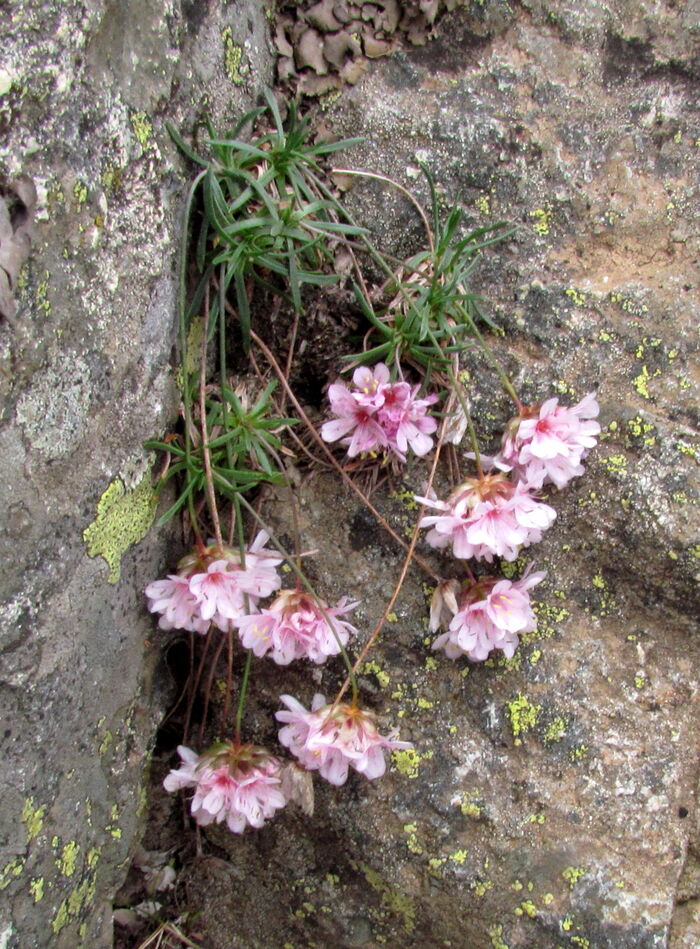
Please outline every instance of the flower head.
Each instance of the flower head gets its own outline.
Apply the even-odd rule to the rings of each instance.
[[[180,629],[206,634],[211,623],[201,616],[199,599],[192,593],[188,578],[178,575],[170,575],[165,579],[153,582],[145,588],[149,611],[160,613],[159,626],[163,630]]]
[[[291,696],[283,695],[280,699],[288,709],[276,712],[276,718],[285,724],[279,733],[279,741],[291,751],[305,768],[320,771],[321,775],[334,785],[342,785],[347,779],[350,766],[371,780],[384,774],[386,768],[384,749],[397,749],[411,747],[410,743],[398,741],[392,736],[385,738],[378,733],[373,714],[348,704],[329,705],[322,694],[315,694],[310,712]]]
[[[341,443],[347,445],[349,457],[368,452],[388,451],[404,462],[409,446],[416,456],[423,456],[431,449],[433,442],[431,435],[437,428],[437,421],[427,414],[430,406],[438,399],[434,394],[418,399],[419,386],[412,387],[406,382],[389,383],[389,370],[385,364],[380,363],[372,368],[360,367],[353,373],[353,389],[337,382],[329,387],[329,398],[332,412],[338,417],[325,423],[321,429],[322,439],[330,442],[341,439]]]
[[[454,556],[460,559],[478,558],[491,562],[495,556],[511,561],[517,557],[519,548],[539,541],[544,530],[550,526],[556,516],[554,509],[535,498],[527,485],[511,482],[504,474],[496,473],[466,480],[453,491],[446,502],[417,496],[419,502],[440,512],[436,515],[425,515],[420,522],[420,527],[432,527],[425,538],[432,547],[443,548],[452,545]]]
[[[212,624],[223,631],[231,631],[234,620],[257,608],[258,599],[268,596],[282,585],[275,568],[282,562],[282,556],[264,547],[269,535],[260,531],[242,560],[239,550],[212,544],[206,548],[193,551],[180,561],[177,574],[171,575],[166,579],[149,584],[145,591],[150,611],[160,613],[159,627],[165,629],[177,628],[206,633]]]
[[[233,623],[238,628],[242,643],[259,657],[268,654],[278,664],[285,665],[296,659],[307,658],[318,664],[323,663],[328,656],[337,655],[346,644],[349,635],[358,632],[351,624],[340,618],[357,605],[342,598],[334,608],[321,601],[317,602],[307,593],[296,590],[283,590],[271,605],[258,613],[239,617]]]
[[[191,813],[196,822],[202,826],[215,822],[225,822],[232,832],[241,833],[249,825],[258,828],[286,803],[281,787],[281,762],[263,749],[252,745],[239,745],[231,742],[216,744],[200,756],[190,749],[183,746],[177,747],[183,764],[179,769],[172,770],[164,780],[164,789],[171,791],[187,788],[196,788],[191,805]]]
[[[513,470],[518,478],[537,490],[550,481],[562,489],[572,478],[583,474],[582,461],[596,444],[596,437],[600,432],[600,425],[595,419],[599,413],[599,406],[592,392],[573,407],[558,406],[558,398],[551,398],[542,404],[524,408],[519,416],[511,420],[504,434],[501,451],[495,461],[500,467]]]
[[[458,609],[449,623],[449,629],[434,641],[432,649],[443,649],[449,658],[464,656],[473,661],[483,661],[493,649],[501,649],[508,658],[512,657],[519,642],[518,634],[535,630],[536,619],[530,603],[529,590],[543,580],[545,576],[543,572],[531,573],[529,567],[520,580],[514,582],[493,577],[484,577],[467,588],[461,596]]]

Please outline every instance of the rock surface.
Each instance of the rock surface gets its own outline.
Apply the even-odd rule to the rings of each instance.
[[[423,580],[412,573],[390,625],[363,676],[364,698],[415,743],[416,752],[395,754],[391,773],[373,785],[356,775],[339,791],[317,781],[317,812],[311,820],[285,812],[257,835],[207,830],[210,852],[183,872],[184,892],[210,947],[452,947],[456,949],[692,949],[700,938],[697,819],[698,640],[693,587],[697,574],[697,365],[700,127],[697,96],[698,10],[693,4],[524,2],[516,7],[486,0],[445,19],[437,42],[379,63],[327,112],[326,123],[341,135],[365,134],[368,144],[342,159],[421,189],[415,155],[428,162],[444,191],[445,205],[459,200],[476,226],[504,219],[518,225],[513,239],[488,253],[476,278],[506,336],[495,342],[527,401],[558,394],[569,403],[596,389],[602,406],[603,435],[584,476],[552,499],[559,518],[541,545],[525,553],[549,573],[539,590],[539,628],[512,659],[470,667],[430,653]],[[363,598],[358,625],[370,630],[389,594],[401,559],[360,508],[325,477],[316,476],[304,510],[304,545],[319,548],[317,578],[326,594]],[[360,219],[376,224],[379,244],[406,253],[420,237],[414,212],[390,187],[359,184],[348,197]],[[281,677],[259,662],[249,726],[258,741],[274,742],[273,715],[279,690],[309,700],[315,688],[293,669]],[[510,411],[493,374],[470,353],[477,424],[491,448]],[[412,516],[399,496],[380,502],[404,529]],[[317,683],[332,693],[334,672],[323,670]],[[273,520],[286,524],[284,501],[272,507]],[[417,490],[424,473],[418,465],[406,481]]]
[[[152,674],[158,655],[147,643],[153,627],[143,608],[142,588],[172,557],[173,531],[151,531],[135,552],[129,549],[147,534],[153,520],[150,463],[141,445],[169,425],[178,405],[170,358],[175,336],[175,273],[184,185],[189,177],[165,131],[165,120],[191,128],[206,110],[223,124],[238,116],[272,75],[263,8],[251,0],[222,10],[188,2],[18,2],[0,9],[3,39],[0,55],[0,182],[2,263],[13,305],[4,305],[0,328],[2,549],[1,708],[4,803],[0,825],[0,945],[6,948],[112,946],[111,899],[126,871],[145,802],[143,777],[165,693]],[[36,208],[18,203],[17,181],[31,180],[37,192]],[[30,228],[33,239],[30,257],[18,274],[17,248]]]

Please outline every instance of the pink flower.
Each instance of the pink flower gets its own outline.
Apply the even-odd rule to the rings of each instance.
[[[258,828],[287,802],[281,791],[281,762],[261,748],[251,745],[239,745],[231,742],[216,744],[201,756],[181,745],[177,748],[183,763],[181,768],[171,771],[164,781],[165,790],[170,791],[193,787],[195,791],[191,805],[191,814],[197,823],[204,826],[214,822],[225,822],[232,832],[241,833],[248,824]]]
[[[397,749],[411,747],[410,743],[395,740],[393,736],[386,738],[380,736],[376,728],[374,715],[353,705],[341,704],[335,706],[327,704],[323,695],[315,694],[310,712],[295,699],[287,694],[280,697],[288,709],[276,713],[276,719],[287,724],[279,732],[279,741],[291,751],[305,769],[320,771],[321,775],[334,785],[342,785],[347,779],[349,766],[372,780],[384,774],[386,768],[384,749]]]
[[[334,608],[321,601],[320,607],[309,594],[295,590],[286,590],[281,592],[271,606],[256,614],[241,616],[233,624],[238,627],[242,644],[260,657],[268,653],[277,664],[286,665],[295,659],[306,658],[320,665],[329,656],[338,654],[347,642],[349,635],[358,632],[351,624],[339,618],[355,607],[357,603],[347,604],[346,598],[342,598]],[[332,621],[332,628],[328,622],[326,616]]]
[[[163,630],[180,629],[192,631],[204,634],[209,630],[210,622],[202,617],[200,613],[198,600],[191,591],[188,578],[178,575],[169,575],[166,579],[153,582],[146,587],[145,594],[149,602],[148,607],[149,611],[161,614],[158,625]]]
[[[177,574],[151,584],[146,589],[149,611],[161,613],[159,626],[164,629],[178,628],[206,633],[212,624],[224,632],[231,631],[234,620],[256,609],[258,599],[269,595],[282,585],[275,568],[282,562],[282,556],[264,547],[269,535],[261,530],[245,554],[245,565],[241,566],[241,556],[239,550],[214,545],[193,551],[180,561]]]
[[[432,649],[443,648],[448,658],[457,658],[464,655],[472,661],[483,661],[493,649],[501,649],[508,658],[512,657],[519,642],[518,634],[535,630],[536,619],[530,603],[528,590],[542,581],[546,575],[542,572],[531,573],[529,567],[520,580],[514,582],[493,577],[482,578],[465,590],[460,599],[459,609],[450,622],[448,631],[437,638],[433,644]]]
[[[362,453],[388,451],[405,462],[408,446],[418,456],[425,455],[432,447],[433,441],[430,436],[437,428],[437,421],[426,413],[438,397],[433,395],[418,399],[419,386],[413,388],[406,382],[389,383],[389,370],[385,364],[379,363],[374,368],[360,367],[353,374],[353,390],[340,383],[330,385],[328,394],[332,412],[338,417],[321,426],[321,438],[330,442],[340,439],[348,448],[348,456],[353,457]]]
[[[533,488],[538,489],[548,482],[554,483],[558,488],[563,488],[572,478],[583,474],[582,461],[596,444],[596,437],[600,432],[600,425],[594,420],[599,415],[599,406],[592,392],[571,408],[559,406],[557,398],[549,399],[540,406],[530,406],[523,409],[521,415],[511,420],[504,435],[501,452],[495,461],[499,466],[508,470],[513,469],[519,478]]]
[[[425,515],[420,522],[420,527],[432,527],[425,539],[430,545],[440,549],[452,545],[454,556],[460,559],[478,558],[491,562],[495,556],[511,561],[517,557],[519,548],[539,541],[544,530],[551,525],[556,516],[555,510],[532,495],[528,486],[522,483],[514,484],[503,474],[492,474],[466,480],[454,490],[446,502],[430,498],[416,497],[417,501],[440,512],[436,515]]]

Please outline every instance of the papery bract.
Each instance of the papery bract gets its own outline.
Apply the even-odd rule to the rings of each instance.
[[[269,655],[277,664],[285,665],[296,659],[306,658],[318,664],[323,663],[327,657],[338,654],[347,643],[349,635],[357,632],[354,626],[340,618],[357,605],[342,598],[334,608],[321,601],[320,605],[307,593],[296,590],[286,590],[281,592],[270,606],[255,614],[242,616],[233,622],[238,628],[242,644],[253,651],[257,656]],[[332,622],[332,629],[327,618]]]
[[[583,474],[582,461],[596,444],[601,425],[593,420],[599,415],[599,406],[593,393],[589,394],[573,407],[559,406],[557,398],[552,398],[539,405],[525,407],[519,416],[511,420],[504,435],[501,452],[495,459],[497,466],[513,471],[517,477],[536,490],[549,482],[562,489],[572,478]]]
[[[178,747],[183,766],[171,771],[164,780],[165,790],[172,791],[187,788],[195,788],[191,804],[191,814],[197,823],[204,826],[213,822],[225,823],[232,832],[241,833],[247,825],[258,828],[286,803],[281,787],[281,762],[262,748],[247,744],[219,743],[200,756],[190,749],[183,746]]]
[[[467,587],[460,597],[459,608],[449,623],[449,629],[434,641],[432,649],[443,649],[449,658],[464,656],[473,661],[482,661],[495,649],[501,649],[508,658],[512,657],[519,642],[518,634],[535,630],[536,618],[531,605],[528,591],[546,577],[544,572],[531,573],[529,568],[520,580],[514,581],[492,577],[484,577]]]
[[[287,694],[280,697],[287,710],[276,712],[276,718],[286,724],[279,732],[279,742],[289,749],[304,767],[310,770],[318,770],[330,783],[340,786],[346,781],[350,766],[371,780],[384,774],[386,767],[384,749],[411,748],[410,743],[398,741],[392,736],[384,737],[378,733],[373,714],[348,704],[329,705],[322,694],[315,694],[310,712],[295,699]]]
[[[491,474],[476,478],[467,479],[453,491],[446,502],[417,496],[416,501],[440,512],[436,515],[427,515],[421,518],[419,526],[432,528],[425,538],[430,545],[440,549],[452,545],[454,556],[460,559],[478,558],[491,562],[495,556],[511,561],[517,557],[520,548],[539,541],[544,530],[551,525],[556,516],[554,509],[538,500],[524,483],[515,484],[502,474]]]

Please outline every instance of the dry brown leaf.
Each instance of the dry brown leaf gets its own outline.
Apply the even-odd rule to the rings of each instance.
[[[346,2],[336,2],[333,6],[333,14],[341,24],[346,24],[353,19],[353,14],[350,13]]]
[[[325,33],[334,32],[340,29],[342,25],[342,21],[338,20],[334,14],[335,0],[323,0],[310,8],[304,15],[307,22],[320,31]]]
[[[366,22],[372,22],[377,28],[378,24],[377,20],[379,16],[380,10],[379,6],[373,3],[363,3],[361,11],[361,17]]]
[[[339,191],[344,192],[348,191],[356,182],[357,180],[356,176],[351,175],[340,172],[333,172],[330,176],[334,184]]]
[[[324,75],[328,72],[328,68],[322,52],[323,41],[321,36],[315,29],[308,28],[300,37],[296,45],[295,52],[295,61],[298,68],[309,67],[314,70],[316,74],[320,76]]]
[[[277,61],[277,74],[279,82],[283,82],[289,79],[297,73],[292,59],[285,57],[279,57]]]
[[[424,14],[428,23],[432,25],[437,15],[439,8],[440,0],[419,0],[421,12]]]
[[[395,32],[398,27],[401,15],[399,3],[395,0],[386,0],[383,4],[383,9],[380,14],[378,26],[381,29],[390,34]]]
[[[340,75],[344,82],[353,85],[357,83],[367,70],[369,63],[364,57],[358,57],[357,59],[346,62],[340,71]]]
[[[342,83],[338,76],[332,75],[319,76],[311,73],[307,73],[302,76],[299,85],[299,91],[303,94],[314,97],[320,96],[335,90],[340,90]]]
[[[363,36],[364,53],[370,59],[378,58],[389,54],[394,48],[394,44],[388,41],[378,39],[370,34]]]
[[[286,35],[282,24],[278,23],[276,27],[274,42],[278,52],[281,56],[290,58],[293,57],[293,48]]]
[[[353,57],[361,53],[361,49],[359,44],[356,39],[345,30],[326,36],[323,45],[323,53],[327,62],[339,69],[343,66],[348,55]]]

